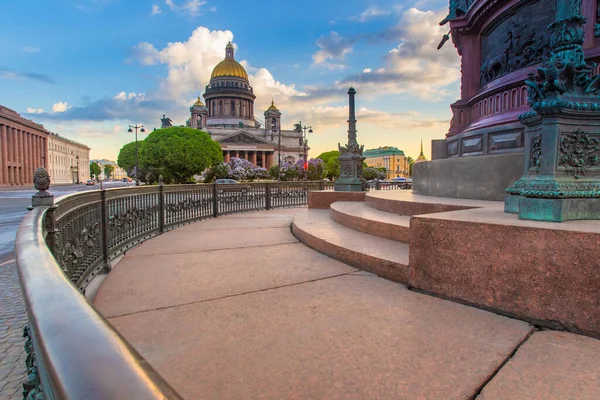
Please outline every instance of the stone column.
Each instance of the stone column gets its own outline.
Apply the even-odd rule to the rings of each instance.
[[[30,132],[29,137],[29,154],[28,154],[30,169],[30,178],[32,182],[33,180],[33,174],[35,170],[34,156],[33,145],[33,140],[34,134]]]
[[[226,163],[230,162],[231,158],[230,152],[226,150],[225,153],[224,158],[224,162],[226,162]]]
[[[47,136],[42,138],[43,142],[43,148],[42,157],[47,157],[41,161],[43,161],[43,165],[47,170],[47,166],[48,144],[48,140]]]
[[[24,186],[25,180],[25,165],[24,142],[24,133],[23,129],[18,131],[19,141],[19,170],[18,168],[19,174],[19,183]]]
[[[39,161],[38,154],[39,148],[38,141],[38,137],[36,134],[33,139],[34,139],[33,153],[34,155],[34,168],[36,169],[40,166]]]
[[[0,184],[7,184],[7,146],[6,129],[6,125],[0,125]]]
[[[256,167],[257,163],[257,153],[258,152],[254,151],[253,150],[251,158],[251,161]]]

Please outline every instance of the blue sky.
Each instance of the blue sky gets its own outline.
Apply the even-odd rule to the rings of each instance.
[[[428,157],[430,139],[445,137],[451,113],[448,105],[459,97],[459,57],[450,42],[439,52],[435,47],[447,29],[436,24],[447,15],[447,0],[360,1],[356,0],[304,0],[300,2],[188,0],[50,0],[4,1],[2,5],[3,23],[0,32],[0,52],[6,56],[0,62],[0,103],[60,134],[90,145],[93,158],[115,159],[121,146],[134,139],[127,132],[127,124],[140,123],[149,128],[159,126],[162,113],[166,114],[177,124],[184,124],[189,114],[188,108],[207,83],[212,69],[224,56],[224,46],[230,39],[236,48],[236,59],[246,67],[258,98],[255,105],[259,119],[273,97],[283,114],[283,124],[290,127],[299,120],[312,127],[315,133],[309,137],[312,155],[333,149],[346,138],[347,88],[352,85],[357,91],[359,141],[369,148],[386,145],[397,146],[416,159],[422,136]]]

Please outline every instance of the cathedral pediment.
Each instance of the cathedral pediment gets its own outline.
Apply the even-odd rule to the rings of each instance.
[[[221,139],[216,140],[220,143],[234,143],[255,144],[272,144],[265,140],[247,132],[239,132]]]

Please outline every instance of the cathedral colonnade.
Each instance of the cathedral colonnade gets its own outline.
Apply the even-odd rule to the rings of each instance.
[[[229,162],[233,158],[239,158],[247,160],[259,167],[267,168],[267,169],[274,165],[274,151],[270,150],[233,150],[223,149],[224,162]]]
[[[33,174],[38,167],[46,166],[46,159],[48,144],[48,133],[42,126],[24,118],[14,111],[0,105],[0,186],[24,185],[33,183]]]

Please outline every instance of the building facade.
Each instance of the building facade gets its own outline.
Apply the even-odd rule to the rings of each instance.
[[[260,167],[268,168],[278,163],[279,157],[284,162],[293,162],[304,157],[304,139],[302,130],[299,123],[294,130],[286,130],[281,127],[281,113],[273,103],[264,113],[264,123],[255,116],[254,104],[255,96],[246,71],[243,66],[236,61],[234,55],[234,47],[229,43],[225,50],[225,59],[216,66],[212,72],[210,81],[203,95],[205,103],[199,98],[190,109],[191,116],[186,125],[208,132],[215,141],[219,142],[223,150],[224,160],[228,161],[233,157],[243,158]]]
[[[408,177],[409,173],[409,164],[403,151],[395,147],[388,146],[375,149],[366,150],[362,153],[365,158],[365,162],[369,167],[382,168],[382,167],[386,169],[386,179],[391,179],[399,177]]]
[[[89,165],[89,156],[90,148],[85,145],[69,139],[52,132],[50,132],[48,138],[48,170],[53,184],[67,184],[80,183],[84,182],[90,178]]]
[[[102,180],[110,179],[119,181],[123,179],[123,178],[127,178],[127,174],[125,170],[117,165],[115,161],[104,159],[93,159],[88,162],[90,164],[94,162],[98,164],[100,168],[101,172],[100,176],[98,178]],[[110,165],[114,168],[111,174],[109,179],[104,172],[106,165]]]
[[[0,186],[29,185],[33,184],[33,174],[38,167],[47,167],[46,161],[49,133],[43,126],[20,116],[16,111],[0,105]]]

